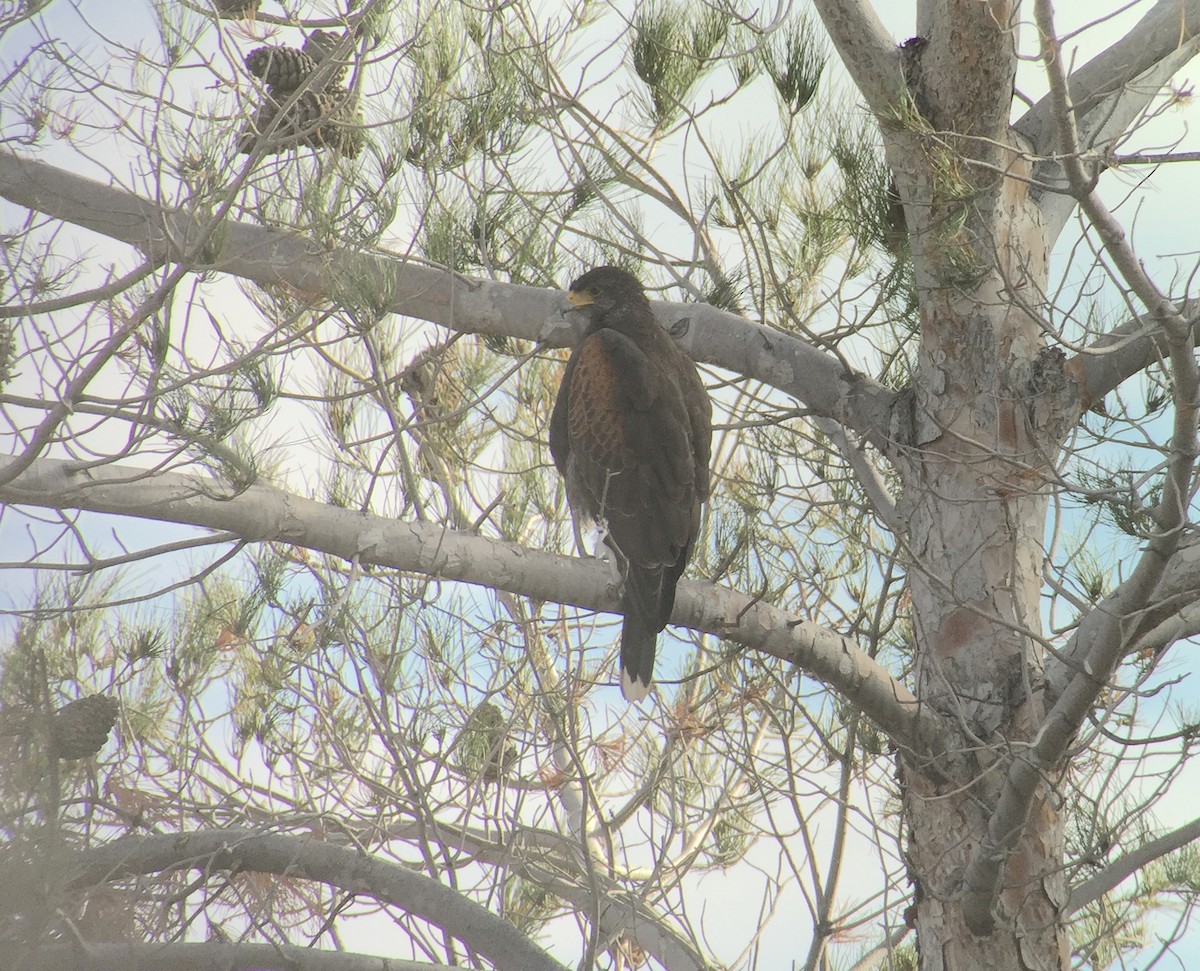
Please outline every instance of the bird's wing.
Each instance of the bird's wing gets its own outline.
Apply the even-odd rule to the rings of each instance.
[[[710,493],[710,470],[712,423],[712,404],[692,360],[680,350],[675,358],[677,379],[684,401],[691,430],[697,500],[697,505],[707,499]]]
[[[693,537],[692,510],[698,500],[691,423],[686,402],[677,381],[630,338],[611,329],[601,329],[588,336],[576,350],[566,391],[565,426],[571,469],[586,512],[606,523],[610,541],[631,565],[656,569],[677,563]]]

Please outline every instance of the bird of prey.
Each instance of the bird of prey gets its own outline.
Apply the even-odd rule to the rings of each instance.
[[[658,632],[665,627],[673,608],[676,586],[690,556],[699,530],[702,504],[708,496],[711,435],[711,403],[693,363],[655,318],[642,286],[633,275],[617,267],[601,265],[572,282],[567,299],[589,316],[589,326],[568,360],[549,426],[550,449],[556,466],[564,478],[567,497],[576,520],[596,521],[624,576],[621,605],[624,618],[620,649],[622,694],[631,702],[645,698],[651,684]]]

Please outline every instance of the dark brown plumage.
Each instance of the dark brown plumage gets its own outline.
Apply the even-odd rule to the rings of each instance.
[[[590,315],[590,325],[568,361],[550,423],[550,448],[576,518],[597,521],[623,572],[621,658],[623,695],[638,701],[650,690],[658,631],[663,630],[672,612],[677,583],[687,563],[699,530],[701,507],[709,492],[711,404],[692,361],[656,321],[640,283],[628,271],[601,265],[572,282],[567,298]]]

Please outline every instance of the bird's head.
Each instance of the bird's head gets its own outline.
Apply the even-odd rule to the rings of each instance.
[[[572,282],[567,294],[569,302],[576,308],[594,307],[602,313],[619,305],[647,303],[643,288],[639,281],[628,271],[612,266],[600,266],[585,273]]]

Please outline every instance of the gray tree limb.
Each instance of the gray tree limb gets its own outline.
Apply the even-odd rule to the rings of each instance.
[[[1129,32],[1100,54],[1073,72],[1068,79],[1069,100],[1073,106],[1081,149],[1098,151],[1097,162],[1110,151],[1111,144],[1131,126],[1166,82],[1200,51],[1200,0],[1159,0]],[[1049,93],[1027,111],[1014,127],[1031,142],[1035,154],[1045,158],[1035,166],[1033,177],[1042,188],[1036,191],[1049,246],[1053,245],[1076,207],[1076,201],[1067,190],[1067,181],[1058,153],[1058,129],[1052,97]]]
[[[571,604],[593,610],[617,611],[619,598],[610,587],[610,572],[602,562],[546,553],[501,540],[471,535],[433,524],[405,522],[330,506],[264,485],[254,485],[238,491],[211,478],[183,473],[152,473],[110,465],[87,468],[72,462],[40,459],[0,491],[0,502],[82,510],[173,522],[232,532],[248,541],[295,543],[316,551],[440,578],[484,585],[543,600]],[[681,582],[672,622],[739,642],[794,664],[833,687],[884,730],[900,746],[923,758],[935,758],[946,735],[938,717],[847,637],[715,583]]]
[[[1127,878],[1135,874],[1151,863],[1195,841],[1200,839],[1200,817],[1124,854],[1111,862],[1100,871],[1073,889],[1064,910],[1065,915],[1073,914],[1110,891]]]
[[[899,49],[883,26],[869,0],[814,0],[814,6],[849,74],[870,108],[877,114],[890,114],[904,96],[905,87]]]
[[[1166,343],[1159,325],[1151,315],[1140,315],[1114,328],[1069,360],[1065,367],[1066,373],[1075,380],[1079,393],[1079,407],[1084,411],[1128,379],[1153,363],[1167,357]],[[1190,321],[1194,345],[1200,343],[1200,298],[1189,298],[1178,303],[1180,315]]]
[[[75,946],[55,945],[17,950],[14,966],[26,971],[459,971],[460,966],[386,958],[341,951],[333,951],[287,945],[213,942],[155,943],[104,943]]]
[[[570,314],[562,292],[465,277],[381,251],[355,252],[326,246],[293,234],[230,220],[201,249],[205,261],[188,268],[219,271],[263,285],[286,285],[297,291],[337,301],[342,297],[360,303],[366,294],[374,306],[464,332],[507,336],[567,347],[577,339],[584,323]],[[865,376],[850,371],[834,357],[797,338],[706,305],[652,301],[657,315],[673,332],[686,331],[681,343],[693,357],[763,382],[800,400],[814,413],[837,420],[886,450],[897,394]],[[127,191],[0,149],[0,198],[134,246],[154,259],[171,262],[191,252],[205,224],[203,215],[166,207]]]
[[[1200,0],[1159,0],[1137,23],[1112,45],[1070,74],[1068,81],[1069,95],[1078,116],[1087,115],[1117,96],[1130,84],[1200,34]],[[1052,95],[1048,93],[1028,110],[1015,127],[1036,142],[1052,145],[1056,128]]]
[[[431,878],[398,865],[311,838],[259,833],[252,830],[219,830],[122,838],[77,855],[67,887],[75,889],[139,874],[185,869],[216,870],[243,869],[319,881],[353,893],[365,894],[428,920],[488,959],[498,967],[515,971],[565,971],[561,965],[507,921]]]
[[[1148,648],[1161,651],[1180,638],[1195,633],[1195,606],[1200,597],[1200,543],[1193,536],[1192,541],[1173,554],[1144,609],[1125,619],[1125,638],[1129,651],[1138,651]],[[1070,679],[1081,671],[1090,646],[1088,632],[1082,624],[1047,664],[1047,689],[1050,697],[1058,697],[1064,692]],[[1111,610],[1107,599],[1097,606],[1096,610]],[[1147,638],[1155,641],[1147,645]]]

